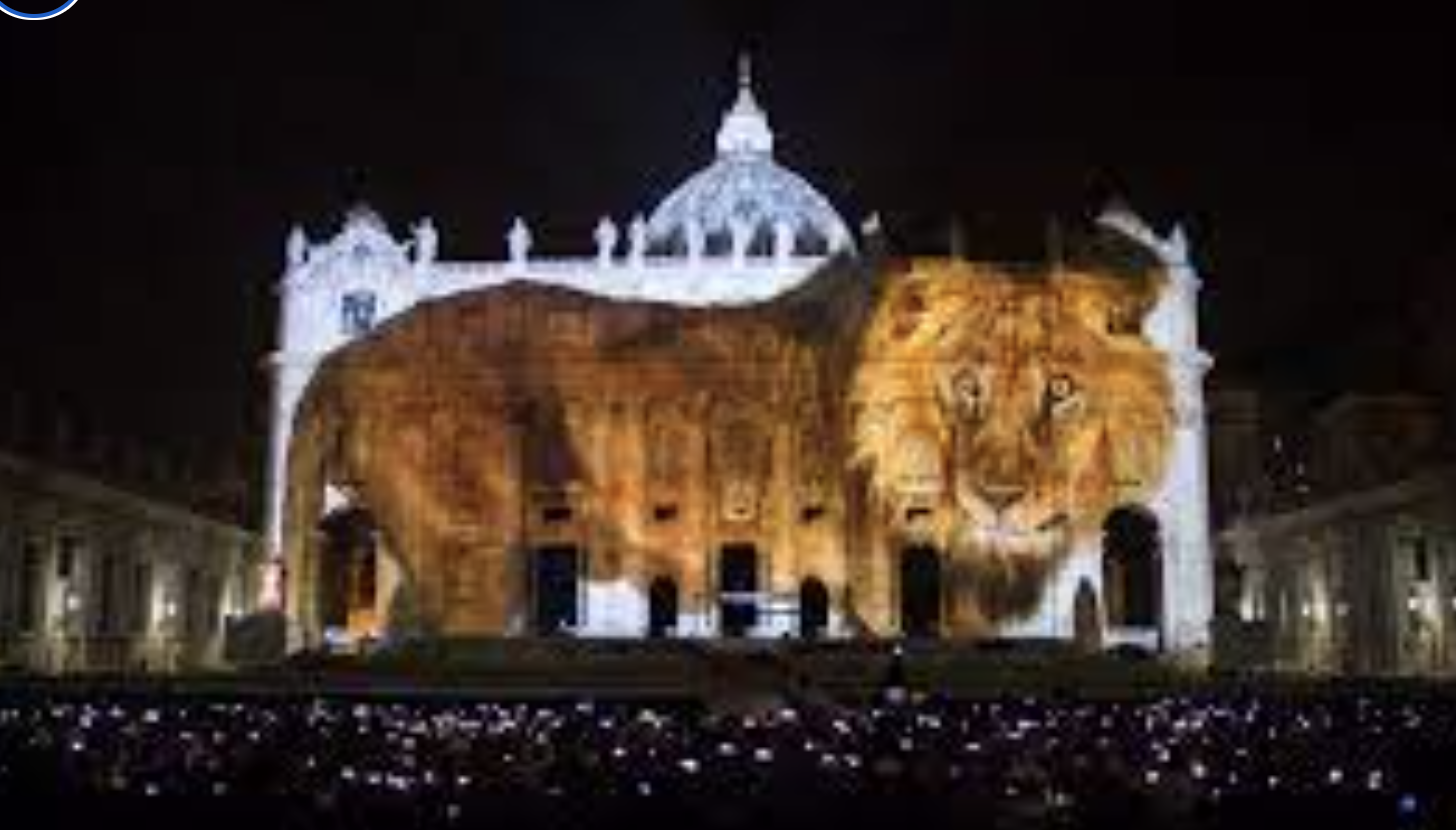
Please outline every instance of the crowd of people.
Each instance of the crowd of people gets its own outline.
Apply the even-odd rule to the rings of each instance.
[[[463,826],[498,822],[506,812],[544,826],[592,826],[618,811],[680,811],[698,826],[806,826],[890,809],[885,818],[909,826],[1232,826],[1285,814],[1330,815],[1372,826],[1451,826],[1456,816],[1456,699],[1430,694],[1334,693],[1303,695],[1214,692],[1106,700],[1062,695],[951,701],[896,698],[863,705],[783,706],[728,715],[688,703],[510,702],[451,699],[281,695],[217,696],[124,692],[86,694],[34,690],[0,694],[0,798],[63,812],[104,810],[109,818],[158,806],[177,814],[199,811],[252,826],[329,827]]]

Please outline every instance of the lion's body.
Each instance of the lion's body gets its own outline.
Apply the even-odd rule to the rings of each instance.
[[[934,545],[948,566],[942,597],[950,632],[978,636],[1036,612],[1045,582],[1073,545],[1089,539],[1113,505],[1147,495],[1162,475],[1172,417],[1166,366],[1139,328],[1162,286],[1159,274],[1015,273],[960,263],[918,261],[904,268],[826,275],[799,292],[747,309],[699,309],[612,301],[539,286],[508,285],[423,306],[330,357],[320,368],[298,412],[290,455],[286,537],[295,612],[314,625],[320,545],[314,533],[330,488],[371,511],[424,620],[445,633],[493,635],[522,631],[531,624],[532,550],[566,544],[584,553],[585,629],[619,634],[645,625],[645,598],[654,579],[671,579],[685,624],[708,626],[716,614],[724,546],[752,545],[758,555],[757,588],[792,597],[812,578],[828,590],[834,626],[894,633],[900,626],[897,556],[906,543]]]

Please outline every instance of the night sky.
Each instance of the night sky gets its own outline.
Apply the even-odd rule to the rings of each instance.
[[[466,2],[152,3],[82,0],[62,18],[38,24],[0,18],[4,108],[0,257],[0,384],[99,427],[181,453],[243,456],[260,466],[265,387],[259,366],[272,338],[272,301],[288,226],[299,221],[316,237],[330,231],[351,202],[369,201],[401,232],[421,214],[436,218],[445,258],[499,258],[509,217],[524,214],[552,250],[587,252],[595,218],[647,210],[674,184],[709,160],[716,121],[731,95],[735,51],[752,49],[760,94],[779,137],[779,156],[832,198],[853,225],[874,209],[908,240],[931,238],[950,213],[967,217],[972,250],[1003,251],[1054,214],[1073,220],[1116,191],[1156,223],[1185,221],[1206,279],[1204,326],[1223,381],[1244,378],[1319,388],[1405,383],[1407,318],[1427,287],[1456,279],[1456,134],[1446,28],[1424,19],[1380,19],[1384,3],[1351,20],[1325,19],[1315,3],[1296,4],[1288,17],[1192,15],[1170,3],[896,2],[861,11],[847,2]],[[49,0],[12,0],[19,10],[45,11]]]

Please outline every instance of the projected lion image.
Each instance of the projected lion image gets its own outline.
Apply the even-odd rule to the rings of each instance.
[[[1074,544],[1094,538],[1105,515],[1123,499],[1145,493],[1160,480],[1171,426],[1170,391],[1164,359],[1141,336],[1140,324],[1156,297],[1157,283],[1071,275],[1035,279],[960,266],[917,269],[890,285],[870,325],[852,386],[854,463],[869,471],[875,498],[892,506],[925,492],[950,504],[930,531],[936,543],[949,552],[950,608],[959,626],[975,630],[1033,609],[1048,573]],[[922,460],[919,447],[936,448]]]
[[[1145,261],[1108,268],[1093,262],[1015,269],[945,260],[881,261],[833,261],[801,288],[752,306],[695,308],[602,298],[541,285],[509,284],[419,306],[324,360],[308,389],[292,432],[285,531],[290,603],[309,636],[356,616],[342,608],[363,605],[382,630],[415,626],[447,634],[490,635],[561,631],[751,633],[775,624],[773,598],[788,597],[798,628],[894,634],[905,626],[895,563],[907,543],[936,549],[945,573],[931,600],[945,610],[938,633],[979,637],[1036,612],[1048,579],[1074,547],[1094,537],[1110,508],[1151,493],[1163,475],[1172,419],[1167,368],[1143,330],[1164,286],[1163,274]],[[328,523],[340,514],[365,517],[379,562],[363,581],[345,576]]]

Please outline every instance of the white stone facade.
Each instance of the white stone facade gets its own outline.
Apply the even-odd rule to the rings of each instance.
[[[1224,668],[1315,674],[1390,676],[1456,676],[1456,472],[1447,467],[1429,470],[1404,480],[1323,499],[1301,508],[1267,515],[1241,517],[1220,533],[1220,545],[1237,572],[1237,627],[1218,659]]]
[[[281,302],[277,349],[270,358],[273,392],[265,533],[270,551],[279,551],[287,448],[295,410],[320,359],[421,303],[517,281],[559,286],[605,297],[699,306],[748,304],[767,300],[802,283],[829,256],[854,244],[845,224],[826,199],[798,176],[773,162],[773,137],[766,116],[754,99],[745,70],[734,107],[725,115],[714,163],[664,199],[648,221],[638,216],[628,223],[627,246],[619,252],[617,224],[604,217],[594,235],[598,252],[592,257],[540,259],[531,257],[532,235],[525,221],[517,219],[505,236],[507,257],[497,262],[441,262],[438,235],[431,219],[420,220],[407,240],[396,239],[380,216],[365,208],[354,209],[334,238],[316,244],[295,228],[286,245],[287,266],[279,287]]]
[[[288,444],[295,412],[318,363],[331,353],[421,303],[516,281],[562,286],[605,297],[690,305],[739,305],[768,300],[802,283],[830,256],[854,249],[854,239],[830,203],[799,177],[772,161],[773,135],[745,77],[733,108],[725,115],[714,162],[665,199],[647,221],[639,216],[621,226],[605,218],[595,230],[595,256],[547,259],[532,257],[530,228],[519,219],[506,234],[507,257],[497,262],[443,261],[433,222],[421,221],[406,240],[394,237],[379,216],[365,210],[354,211],[334,239],[313,243],[297,230],[288,242],[288,264],[281,283],[281,318],[277,350],[270,360],[274,379],[265,538],[270,553],[280,557]],[[1148,508],[1158,519],[1162,535],[1162,630],[1108,631],[1109,642],[1135,642],[1204,660],[1209,641],[1213,586],[1203,380],[1212,360],[1200,347],[1197,322],[1199,282],[1181,229],[1161,237],[1127,210],[1110,210],[1100,221],[1148,246],[1163,262],[1170,280],[1148,324],[1148,337],[1167,354],[1175,390],[1176,429],[1167,473]],[[1084,580],[1102,594],[1100,549],[1077,550],[1051,582],[1039,613],[1010,633],[1014,636],[1073,636],[1073,597]],[[640,635],[647,602],[634,592],[601,588],[589,591],[583,615],[593,636]],[[791,630],[787,621],[768,623],[767,634]],[[838,617],[831,621],[831,634],[849,633]],[[279,602],[276,579],[264,601]],[[712,634],[712,625],[703,624],[690,633]]]
[[[226,624],[255,610],[261,552],[255,534],[93,480],[0,452],[0,665],[41,673],[104,672],[157,672],[221,667]]]

